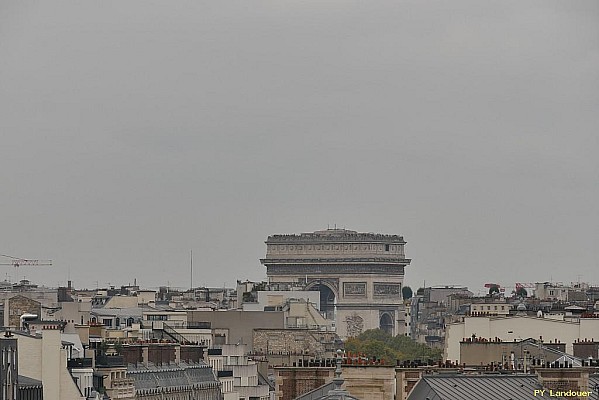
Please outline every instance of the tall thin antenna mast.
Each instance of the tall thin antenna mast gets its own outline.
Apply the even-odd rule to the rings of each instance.
[[[190,289],[193,290],[193,250],[190,250]]]

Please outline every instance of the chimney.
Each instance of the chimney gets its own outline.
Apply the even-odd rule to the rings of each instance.
[[[539,368],[535,370],[538,376],[539,382],[543,388],[550,389],[557,391],[568,391],[570,390],[574,392],[589,391],[589,378],[590,368]],[[583,399],[583,397],[577,397],[575,396],[571,399]]]

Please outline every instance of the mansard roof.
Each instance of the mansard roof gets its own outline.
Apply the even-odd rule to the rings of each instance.
[[[438,375],[424,376],[416,385],[406,400],[463,400],[467,399],[476,400],[498,399],[505,400],[516,400],[534,398],[534,390],[542,389],[536,375],[483,375],[442,374]],[[553,396],[550,398],[558,400],[566,398]]]

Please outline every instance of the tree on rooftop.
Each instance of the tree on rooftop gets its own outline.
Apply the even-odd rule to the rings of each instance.
[[[413,292],[410,286],[404,286],[402,289],[402,296],[404,300],[407,300],[413,297]]]
[[[516,291],[515,293],[517,297],[522,297],[524,298],[528,296],[526,289],[523,287],[519,287]]]
[[[499,286],[497,285],[493,285],[489,287],[489,293],[488,291],[489,296],[493,296],[495,294],[499,294],[500,292]]]
[[[379,329],[372,329],[364,332],[357,337],[348,339],[345,343],[345,349],[353,353],[363,353],[367,357],[375,357],[378,359],[383,359],[388,363],[394,363],[395,359],[404,360],[425,360],[430,359],[434,361],[442,359],[442,350],[431,348],[423,344],[418,343],[406,336],[398,335],[394,337]]]

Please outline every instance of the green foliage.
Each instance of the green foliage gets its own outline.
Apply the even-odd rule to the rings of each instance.
[[[500,292],[500,290],[498,285],[492,285],[489,289],[489,293],[488,291],[489,296],[493,296],[495,294],[499,294]]]
[[[517,297],[522,297],[524,298],[528,296],[526,289],[523,287],[519,287],[515,292]]]
[[[413,292],[410,286],[404,286],[402,289],[402,296],[404,300],[407,300],[413,297]]]
[[[106,355],[107,351],[109,346],[107,341],[106,340],[102,340],[97,347],[97,354],[102,356]]]
[[[254,285],[252,289],[252,292],[264,291],[266,288],[267,283],[263,281],[264,282],[260,282],[255,284]]]
[[[395,363],[395,360],[414,360],[419,359],[424,360],[431,359],[435,361],[442,359],[442,351],[439,349],[433,349],[425,345],[418,343],[406,336],[399,335],[394,337],[379,329],[375,329],[366,331],[356,337],[348,339],[345,343],[345,350],[354,353],[362,353],[369,357],[375,357],[378,359],[383,359],[388,363]]]

